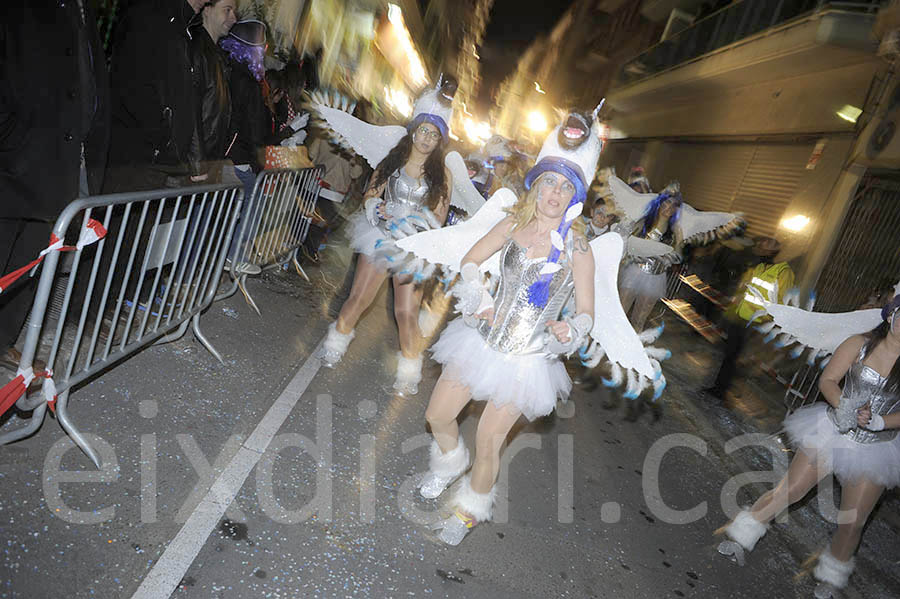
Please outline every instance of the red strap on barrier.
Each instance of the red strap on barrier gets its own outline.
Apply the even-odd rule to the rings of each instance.
[[[18,400],[25,391],[24,380],[23,375],[18,375],[4,386],[0,389],[0,416],[6,413]]]
[[[46,378],[42,391],[49,406],[51,411],[55,412],[57,396],[55,384],[52,378],[52,372],[48,370],[35,373],[30,369],[26,371],[19,370],[16,377],[10,381],[0,389],[0,416],[6,413],[18,400],[26,392],[27,388],[35,378]]]
[[[103,238],[108,233],[101,223],[93,219],[89,219],[79,236],[79,240],[75,246],[65,246],[55,234],[51,234],[49,246],[41,251],[38,257],[28,264],[5,275],[0,278],[0,294],[26,273],[35,269],[40,265],[46,255],[53,251],[66,251],[79,250]]]

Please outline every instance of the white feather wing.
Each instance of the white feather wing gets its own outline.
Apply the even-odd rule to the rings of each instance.
[[[708,233],[714,233],[724,232],[742,225],[744,220],[740,215],[731,213],[704,211],[698,211],[686,203],[683,203],[680,217],[675,226],[678,233],[679,243],[688,243]]]
[[[341,110],[327,106],[321,103],[314,102],[311,106],[328,124],[331,129],[341,137],[347,141],[355,152],[366,159],[373,169],[386,157],[389,152],[407,133],[406,127],[398,126],[378,126],[367,123]]]
[[[627,318],[621,305],[617,286],[618,270],[624,248],[624,242],[618,233],[607,233],[596,238],[590,242],[595,266],[594,285],[595,289],[594,325],[590,334],[602,347],[608,359],[626,369],[632,369],[651,380],[655,378],[656,373],[640,339]]]
[[[613,199],[618,209],[624,213],[627,220],[632,221],[637,221],[643,217],[648,204],[656,198],[657,194],[653,193],[641,193],[637,192],[630,187],[622,180],[614,175],[608,176],[608,184],[613,195]]]
[[[776,325],[784,332],[796,338],[803,345],[832,354],[840,344],[850,336],[865,333],[873,329],[882,321],[879,308],[840,313],[811,312],[797,307],[767,302],[764,307],[773,318]]]
[[[485,203],[485,199],[474,186],[468,176],[468,170],[462,157],[458,152],[452,151],[445,156],[445,165],[452,175],[451,205],[466,211],[470,215],[475,214]]]
[[[451,226],[421,232],[396,241],[399,247],[429,262],[440,265],[454,272],[458,272],[461,267],[460,263],[464,255],[483,237],[508,214],[504,211],[516,203],[517,197],[510,189],[502,188],[493,194],[476,213],[464,222]],[[499,275],[499,251],[480,266],[481,272],[489,272],[496,276]]]

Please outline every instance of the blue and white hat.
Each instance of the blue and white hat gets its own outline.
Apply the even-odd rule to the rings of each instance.
[[[413,108],[413,117],[408,126],[408,130],[412,131],[422,123],[427,122],[437,127],[446,140],[449,134],[453,111],[452,104],[458,86],[455,80],[451,78],[446,78],[442,76],[434,87],[425,91],[416,101]]]
[[[572,183],[576,190],[568,206],[559,228],[551,234],[552,249],[541,272],[541,276],[529,289],[529,303],[543,307],[548,300],[550,279],[561,267],[557,262],[564,248],[564,243],[572,224],[582,213],[583,205],[587,197],[587,190],[595,175],[602,146],[602,128],[596,117],[603,102],[589,115],[574,111],[569,112],[561,124],[554,129],[545,141],[534,165],[525,176],[525,188],[530,189],[536,179],[545,172],[555,172],[564,176]]]

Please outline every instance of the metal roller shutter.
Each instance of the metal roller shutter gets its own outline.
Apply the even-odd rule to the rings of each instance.
[[[753,155],[755,146],[748,144],[712,144],[672,143],[668,149],[668,157],[661,169],[662,175],[659,181],[651,181],[656,188],[661,189],[670,181],[679,180],[684,200],[698,210],[731,212],[731,204]]]
[[[813,149],[813,144],[757,144],[755,148],[751,161],[740,183],[739,188],[730,206],[731,211],[743,213],[748,221],[748,235],[774,235],[785,210],[796,192],[799,178],[806,172],[805,167]]]

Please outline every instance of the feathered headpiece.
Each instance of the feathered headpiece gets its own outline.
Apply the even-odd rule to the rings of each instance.
[[[525,189],[530,189],[536,179],[545,172],[555,172],[567,178],[576,190],[568,206],[559,228],[551,234],[552,248],[546,263],[540,272],[541,276],[529,289],[529,303],[543,307],[549,299],[549,285],[554,273],[561,269],[557,262],[564,247],[564,241],[574,220],[581,215],[588,188],[596,173],[599,156],[602,149],[601,127],[596,117],[603,104],[603,102],[589,115],[573,111],[568,114],[562,124],[555,128],[545,141],[534,166],[527,173],[525,179]]]
[[[413,108],[413,117],[408,126],[408,131],[413,132],[423,121],[432,124],[438,128],[445,140],[449,137],[449,125],[452,119],[452,104],[458,85],[454,78],[441,76],[434,88],[426,90],[416,101]]]

